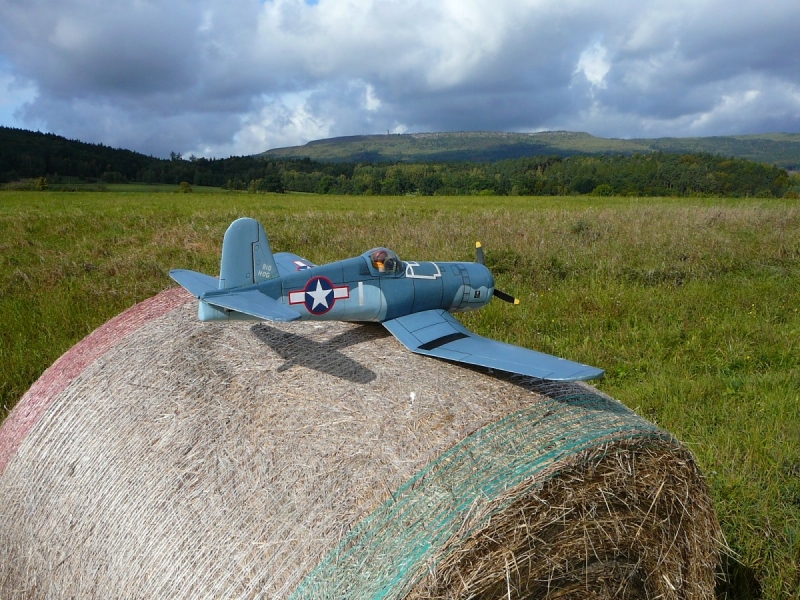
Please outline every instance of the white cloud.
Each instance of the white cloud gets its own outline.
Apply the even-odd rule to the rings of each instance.
[[[381,107],[381,101],[377,96],[374,87],[370,84],[365,84],[365,94],[364,107],[369,111],[373,112],[377,110]]]
[[[606,48],[599,42],[595,42],[589,46],[581,53],[575,72],[583,74],[592,86],[602,88],[606,88],[605,78],[611,67],[611,65],[606,58],[607,52]]]
[[[260,109],[244,117],[231,142],[225,146],[225,155],[246,155],[260,153],[267,149],[295,145],[300,140],[312,140],[329,137],[332,125],[331,120],[313,114],[308,105],[310,94],[301,93],[299,94],[288,94],[280,99],[265,99]],[[198,147],[187,152],[198,156],[209,155],[208,148]]]
[[[750,110],[762,94],[759,90],[751,89],[736,92],[729,95],[723,95],[715,106],[709,111],[702,113],[693,120],[690,126],[693,129],[704,130],[715,121],[722,119],[728,119],[744,110]]]

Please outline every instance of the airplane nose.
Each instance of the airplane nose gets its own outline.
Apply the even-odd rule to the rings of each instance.
[[[486,305],[491,298],[494,290],[494,279],[492,274],[484,265],[477,263],[468,263],[466,267],[469,279],[470,294],[467,304],[469,309],[477,309]]]
[[[490,270],[481,264],[475,263],[469,265],[469,275],[472,289],[485,289],[491,292],[494,288],[494,278]]]

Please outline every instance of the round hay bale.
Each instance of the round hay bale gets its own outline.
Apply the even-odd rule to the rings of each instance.
[[[203,324],[196,320],[194,302],[180,290],[170,290],[127,311],[93,333],[58,360],[28,392],[0,430],[0,497],[5,517],[0,528],[0,597],[261,598],[590,598],[713,598],[720,531],[703,477],[689,452],[674,438],[586,384],[554,384],[502,377],[409,353],[379,326],[332,322]]]

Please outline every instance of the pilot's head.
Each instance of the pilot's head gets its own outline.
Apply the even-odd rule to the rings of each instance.
[[[387,252],[384,250],[376,250],[372,255],[372,260],[373,266],[381,272],[385,270],[385,263],[387,256]]]

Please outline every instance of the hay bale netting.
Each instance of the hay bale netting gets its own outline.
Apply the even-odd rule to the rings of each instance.
[[[0,531],[0,597],[262,598],[429,598],[566,597],[697,598],[713,596],[720,532],[704,481],[688,451],[672,437],[588,385],[509,380],[407,352],[379,326],[336,323],[202,325],[195,318],[195,304],[179,290],[170,290],[123,313],[70,350],[31,388],[4,425],[0,438],[0,498],[4,516]]]

